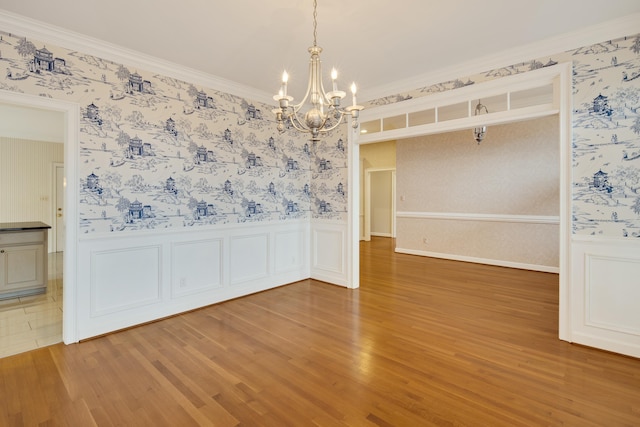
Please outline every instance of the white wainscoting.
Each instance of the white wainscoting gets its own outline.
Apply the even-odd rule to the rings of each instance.
[[[136,247],[126,247],[92,251],[90,259],[91,266],[90,291],[90,317],[99,317],[160,302],[162,298],[161,245],[141,245]]]
[[[316,221],[311,222],[311,243],[312,247],[311,252],[311,278],[347,287],[349,286],[349,267],[348,263],[352,260],[347,259],[347,224],[332,222]]]
[[[224,239],[220,238],[213,239],[171,243],[171,294],[173,298],[215,289],[222,287],[223,283],[223,245]]]
[[[640,358],[640,247],[637,241],[586,238],[574,236],[572,240],[572,276],[570,293],[571,305],[571,341]]]
[[[230,281],[231,285],[241,285],[248,282],[266,278],[269,274],[269,233],[254,234],[236,235],[230,237]]]
[[[275,273],[285,273],[302,269],[307,263],[306,258],[302,258],[301,255],[306,254],[305,246],[308,241],[303,231],[299,230],[294,230],[290,231],[284,231],[280,232],[275,235]]]
[[[123,233],[81,239],[78,245],[77,339],[84,339],[219,302],[309,278],[309,241],[310,229],[308,220],[282,223],[227,225],[213,229],[197,228],[187,230]]]

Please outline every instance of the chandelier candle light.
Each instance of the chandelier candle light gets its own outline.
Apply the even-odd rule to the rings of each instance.
[[[359,125],[358,120],[359,112],[365,108],[357,104],[355,83],[351,84],[352,100],[352,105],[345,108],[340,107],[341,99],[345,97],[346,93],[338,89],[336,68],[332,69],[331,75],[332,83],[332,91],[326,93],[322,82],[320,54],[323,49],[316,44],[317,30],[317,0],[313,2],[313,21],[314,25],[313,44],[308,50],[311,55],[309,66],[309,80],[306,92],[301,102],[290,106],[294,98],[287,94],[288,73],[283,71],[281,90],[273,97],[280,107],[273,110],[276,116],[278,132],[284,132],[286,119],[294,128],[301,132],[310,133],[312,142],[320,141],[319,135],[330,131],[336,128],[347,114],[351,115],[353,128],[357,129]]]

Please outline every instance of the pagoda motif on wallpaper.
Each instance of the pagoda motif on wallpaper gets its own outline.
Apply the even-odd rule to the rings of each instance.
[[[328,219],[337,219],[346,217],[347,197],[347,185],[342,183],[347,181],[348,169],[347,154],[344,148],[344,138],[327,138],[310,146],[311,171],[312,177],[310,190],[312,195],[311,213],[313,218]],[[335,191],[340,184],[341,192]]]
[[[573,233],[618,238],[640,238],[640,81],[628,78],[640,71],[640,37],[636,36],[576,50],[572,54],[574,61],[573,162]],[[603,84],[602,82],[619,82],[616,84]]]
[[[311,152],[306,136],[293,130],[278,134],[267,105],[143,70],[0,31],[0,62],[7,70],[6,78],[0,81],[1,89],[54,98],[78,103],[81,107],[79,167],[80,185],[80,232],[93,233],[173,228],[247,222],[303,219],[318,215],[314,203],[312,176],[316,153]],[[347,179],[343,151],[321,150],[324,157],[336,163],[334,154],[344,165],[321,178],[330,188]],[[337,209],[323,218],[346,221],[346,199],[331,201]],[[328,136],[332,145],[345,138],[341,127]]]

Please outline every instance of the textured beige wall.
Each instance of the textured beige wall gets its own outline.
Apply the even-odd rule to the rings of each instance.
[[[557,117],[553,116],[524,122],[489,127],[486,139],[479,145],[474,141],[470,130],[427,136],[399,141],[397,145],[397,212],[553,216],[559,216],[559,134]],[[461,256],[548,266],[558,267],[558,224],[524,224],[509,222],[491,222],[414,218],[398,218],[397,223],[397,248]]]
[[[397,248],[407,249],[503,262],[552,267],[559,267],[559,226],[555,224],[537,224],[429,219],[397,218]]]

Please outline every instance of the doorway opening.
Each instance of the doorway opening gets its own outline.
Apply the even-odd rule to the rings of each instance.
[[[453,131],[523,121],[530,119],[558,115],[559,136],[558,147],[560,168],[559,209],[559,295],[559,339],[571,341],[570,283],[568,277],[571,235],[570,198],[571,193],[570,174],[570,140],[571,63],[564,63],[538,70],[498,79],[428,96],[372,108],[361,113],[361,132],[368,132],[354,137],[354,152],[359,154],[359,148],[364,144],[435,134],[440,134]],[[494,113],[474,117],[472,107],[481,98],[485,104],[489,98],[499,106]],[[356,170],[351,174],[353,187],[359,188],[362,162],[353,158],[349,166]],[[349,207],[351,223],[359,224],[359,208],[352,202]],[[359,269],[359,260],[355,256],[360,252],[352,251],[352,261],[356,276]],[[425,244],[429,239],[422,239]]]
[[[78,135],[80,124],[80,113],[78,104],[47,98],[0,90],[0,105],[4,108],[13,108],[31,112],[36,115],[26,119],[31,128],[31,136],[23,139],[33,139],[33,132],[38,126],[47,127],[42,117],[54,117],[61,130],[60,142],[64,145],[62,162],[52,162],[51,167],[46,169],[46,180],[51,182],[49,194],[41,195],[40,199],[48,204],[51,215],[52,228],[56,229],[50,238],[48,251],[50,255],[49,264],[51,273],[48,280],[61,281],[64,275],[64,290],[59,296],[64,306],[61,325],[61,339],[66,344],[77,342],[76,313],[77,308],[76,299],[76,266],[78,184],[77,180],[78,158]],[[60,219],[57,227],[54,226],[58,217]],[[61,216],[57,216],[59,211]]]
[[[396,210],[396,172],[395,168],[365,169],[364,174],[364,209],[363,240],[368,241],[374,236],[396,238],[396,222],[395,218]]]
[[[3,235],[9,242],[15,240],[19,244],[10,248],[12,256],[3,253],[3,278],[8,285],[0,295],[0,315],[5,325],[0,331],[0,357],[6,356],[57,343],[62,341],[63,285],[63,261],[60,244],[64,239],[62,211],[64,201],[63,170],[64,148],[64,115],[59,112],[1,103],[2,116],[11,124],[4,127],[0,137],[1,189],[0,196],[0,222],[9,229],[15,223],[44,224],[50,229],[27,231],[17,233],[9,232]],[[43,244],[37,244],[29,239],[44,235]],[[42,291],[28,289],[35,283],[42,283]],[[56,217],[56,208],[60,213],[60,217]],[[57,182],[61,183],[58,189]]]

